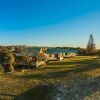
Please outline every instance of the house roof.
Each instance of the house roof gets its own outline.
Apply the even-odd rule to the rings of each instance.
[[[77,50],[73,50],[63,49],[47,49],[46,53],[49,54],[54,54],[67,53],[77,53]]]
[[[25,49],[24,47],[22,51],[21,49],[21,52],[15,54],[18,56],[28,55],[29,56],[33,56],[37,57],[38,54],[41,48],[42,47],[25,47]],[[53,48],[48,48],[45,52],[45,53],[50,54],[54,54],[67,53],[77,53],[77,50],[73,50],[63,49],[53,49],[55,48],[51,49]]]

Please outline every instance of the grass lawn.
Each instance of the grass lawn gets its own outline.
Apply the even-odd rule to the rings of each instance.
[[[90,78],[95,78],[99,77],[100,79],[100,59],[96,57],[84,56],[79,56],[77,57],[67,58],[60,62],[58,61],[50,61],[47,67],[35,68],[37,69],[29,70],[22,70],[21,72],[17,72],[10,74],[1,74],[0,77],[0,100],[20,100],[49,100],[49,97],[46,96],[51,93],[51,92],[57,84],[61,84],[64,83],[69,84],[71,80],[73,80],[79,78],[79,77],[87,79]]]

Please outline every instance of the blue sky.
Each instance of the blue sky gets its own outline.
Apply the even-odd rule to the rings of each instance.
[[[98,49],[100,46],[99,38],[100,36],[100,0],[0,0],[0,43],[1,45],[24,44],[28,45],[49,46],[78,46],[85,47],[88,41],[89,35],[92,33],[95,39]]]

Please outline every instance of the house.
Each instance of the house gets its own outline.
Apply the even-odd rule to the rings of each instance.
[[[64,56],[64,58],[72,57],[77,56],[77,52],[79,51],[76,50],[65,50],[63,54]]]
[[[66,57],[72,57],[77,55],[77,50],[74,50],[62,49],[48,48],[46,52],[46,56],[47,60],[57,60],[61,61],[62,60]]]
[[[59,60],[60,61],[64,59],[63,53],[62,53],[60,49],[49,49],[51,48],[47,49],[46,53],[47,55],[46,54],[47,60]]]

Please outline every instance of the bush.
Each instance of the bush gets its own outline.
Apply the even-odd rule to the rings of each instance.
[[[4,71],[3,67],[0,65],[0,73],[1,75]]]
[[[0,52],[0,61],[2,62],[0,62],[4,69],[4,72],[12,72],[14,69],[13,65],[15,58],[14,60],[14,56],[13,53],[4,51],[2,52]]]

